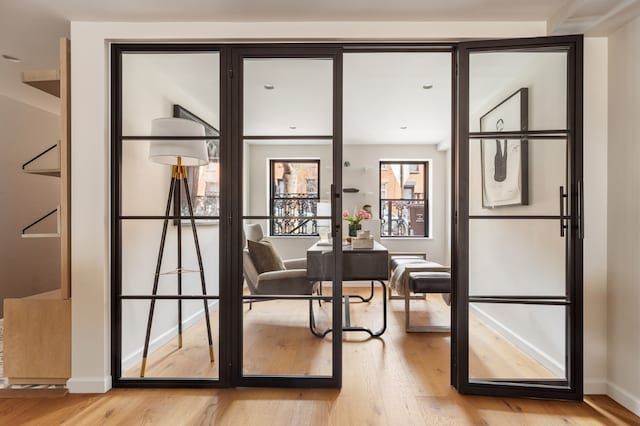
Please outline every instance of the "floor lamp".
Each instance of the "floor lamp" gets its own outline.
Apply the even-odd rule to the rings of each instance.
[[[154,278],[152,295],[157,296],[158,286],[169,220],[172,202],[175,196],[174,213],[177,221],[177,279],[178,295],[182,295],[182,274],[187,271],[182,268],[181,193],[181,182],[185,191],[196,252],[203,295],[207,295],[203,265],[187,178],[186,166],[199,166],[208,164],[209,158],[206,143],[204,126],[194,121],[180,118],[159,118],[152,120],[151,135],[163,139],[152,140],[150,144],[149,159],[154,162],[173,166],[159,251]],[[156,299],[151,300],[148,319],[140,377],[144,377],[150,340],[151,331]],[[203,299],[205,319],[207,328],[210,360],[214,362],[213,344],[207,299]],[[178,298],[178,347],[182,348],[182,300]],[[177,137],[184,137],[184,139],[167,139],[172,136]],[[186,139],[190,137],[195,139]]]

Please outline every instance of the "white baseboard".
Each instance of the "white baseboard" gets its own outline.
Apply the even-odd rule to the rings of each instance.
[[[563,377],[565,376],[563,363],[555,359],[542,350],[513,331],[508,327],[476,306],[470,306],[470,309],[488,325],[514,345],[538,362],[558,377]]]
[[[585,378],[583,382],[584,390],[584,395],[607,395],[607,383],[606,379],[591,379]]]
[[[611,382],[608,382],[607,387],[607,395],[620,404],[635,414],[640,416],[640,397],[635,396],[623,388]]]
[[[169,342],[178,335],[178,327],[176,325],[150,341],[149,348],[149,355]],[[122,371],[125,371],[131,368],[141,361],[144,347],[142,344],[140,347],[122,358]],[[199,321],[204,317],[204,309],[198,311],[183,321],[183,332]],[[217,299],[209,303],[209,309],[215,308],[218,303]]]
[[[80,394],[89,393],[107,393],[112,387],[112,380],[111,376],[100,377],[70,378],[67,382],[67,387],[70,393],[76,393]]]

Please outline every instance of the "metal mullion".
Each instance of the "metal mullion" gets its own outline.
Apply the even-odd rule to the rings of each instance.
[[[525,138],[530,139],[566,139],[570,136],[570,132],[567,130],[522,130],[518,131],[490,132],[485,131],[477,132],[469,132],[469,139],[488,138],[515,139],[521,139]]]
[[[316,135],[318,136],[310,135],[255,135],[245,135],[241,137],[246,140],[288,140],[307,139],[316,140],[314,139],[323,140],[331,140],[335,137],[331,135]],[[300,161],[292,161],[295,162],[302,162]]]
[[[121,184],[122,176],[122,89],[122,48],[113,43],[110,47],[111,73],[111,183],[111,225],[112,229],[111,240],[111,296],[113,301],[111,305],[111,363],[112,381],[116,387],[122,377],[122,303],[117,296],[122,292],[122,225],[119,217],[122,207],[122,188]]]
[[[212,300],[216,300],[220,299],[220,295],[120,295],[117,297],[121,300],[206,300],[210,299]]]
[[[533,220],[551,220],[568,219],[572,216],[568,215],[560,216],[562,215],[524,215],[520,216],[516,215],[469,215],[468,218],[470,220],[498,219],[515,220],[520,220],[524,219]]]
[[[279,300],[311,300],[332,301],[332,296],[326,296],[292,295],[259,295],[243,295],[243,299],[250,299]]]
[[[220,220],[220,216],[212,216],[190,215],[169,215],[165,216],[161,215],[122,215],[117,217],[120,220],[152,220],[175,219],[184,219],[207,220]]]
[[[485,303],[494,304],[504,304],[527,305],[534,305],[557,306],[567,306],[571,305],[571,302],[567,300],[553,300],[531,299],[525,297],[521,298],[514,298],[510,299],[506,298],[479,297],[473,296],[468,298],[468,303],[471,304]]]
[[[154,136],[148,135],[150,136],[138,135],[133,135],[131,136],[122,136],[121,139],[124,140],[185,140],[211,140],[215,139],[216,140],[220,139],[220,136],[159,136]]]
[[[331,216],[278,216],[256,215],[248,215],[246,216],[242,216],[242,219],[247,220],[247,219],[256,220],[279,219],[331,219]]]

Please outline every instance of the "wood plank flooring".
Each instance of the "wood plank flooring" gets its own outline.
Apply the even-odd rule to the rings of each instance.
[[[587,397],[584,402],[554,402],[519,399],[462,396],[449,386],[449,336],[445,334],[406,334],[404,330],[403,301],[392,301],[389,306],[389,327],[382,339],[367,339],[360,333],[346,334],[343,346],[343,388],[339,390],[297,389],[115,389],[104,395],[71,395],[56,399],[0,399],[0,424],[33,424],[44,425],[67,424],[155,424],[178,425],[205,424],[241,425],[525,425],[640,425],[640,419],[604,395]],[[316,339],[307,330],[307,306],[305,302],[274,302],[255,303],[251,311],[245,310],[245,372],[282,373],[291,371],[319,373],[327,369],[331,361],[326,351],[331,345],[331,338]],[[159,350],[150,359],[147,372],[162,375],[209,374],[218,368],[209,364],[206,339],[201,323],[186,331],[183,349],[177,351],[174,342]],[[412,302],[416,322],[446,323],[449,310],[436,295],[426,301]],[[352,306],[352,321],[378,327],[380,319],[379,294],[375,303]],[[330,303],[316,311],[323,325],[329,321]],[[523,357],[536,374],[545,374],[545,368]],[[192,365],[191,372],[169,354],[182,352],[182,364]],[[505,356],[516,349],[506,343],[501,353]],[[495,335],[487,333],[488,344],[496,345]],[[130,370],[137,375],[135,367]]]

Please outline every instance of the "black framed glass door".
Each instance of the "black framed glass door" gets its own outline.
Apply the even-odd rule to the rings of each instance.
[[[342,74],[341,50],[336,47],[261,46],[232,48],[232,66],[228,71],[232,84],[232,154],[230,166],[233,219],[231,244],[233,317],[231,334],[235,337],[233,378],[235,384],[243,386],[340,387],[342,371],[342,310],[340,217],[341,201],[335,188],[341,188],[341,167],[333,167],[342,164],[341,132]],[[323,269],[312,274],[307,265],[307,250],[318,245],[318,236],[326,243],[322,247]],[[327,329],[333,330],[329,337],[323,337]],[[329,243],[327,234],[334,237]]]
[[[455,322],[452,352],[452,377],[454,386],[462,393],[490,395],[569,399],[582,399],[582,105],[582,37],[556,37],[550,38],[473,42],[459,44],[459,75],[458,144],[454,152],[457,177],[456,217],[453,272],[455,284]]]
[[[230,309],[227,277],[228,252],[225,248],[228,230],[226,222],[220,219],[227,216],[227,191],[220,189],[229,181],[222,166],[228,159],[225,138],[225,121],[226,79],[220,76],[225,67],[226,55],[219,46],[206,44],[189,45],[167,44],[114,44],[111,49],[112,69],[111,185],[112,189],[112,370],[114,387],[205,387],[226,386],[230,383],[228,321]]]

